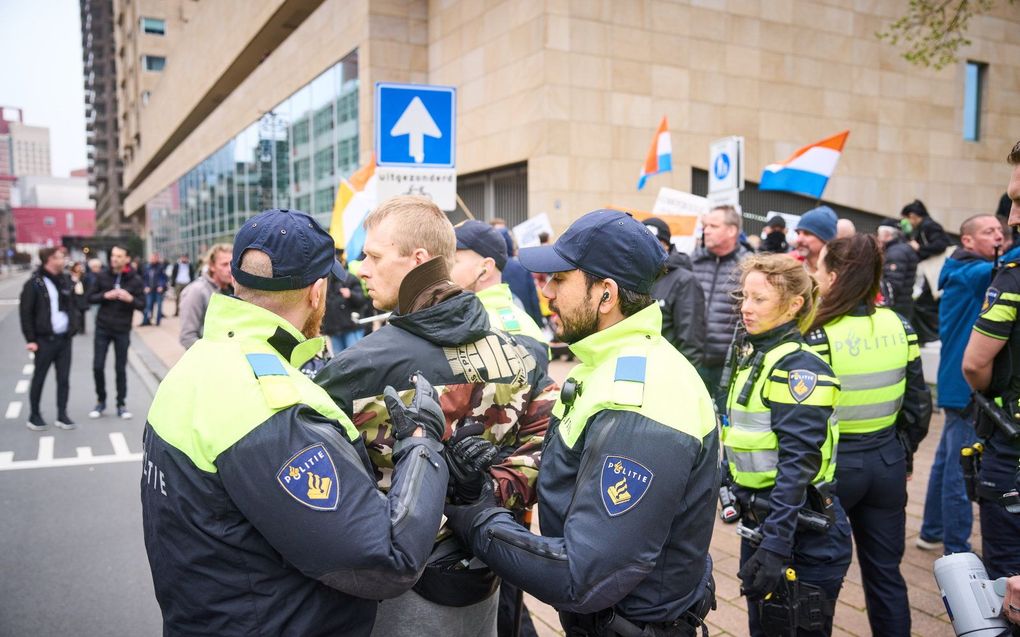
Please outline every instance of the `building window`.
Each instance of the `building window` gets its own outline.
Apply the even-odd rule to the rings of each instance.
[[[162,56],[155,56],[143,55],[141,59],[143,67],[148,71],[153,71],[158,72],[163,70],[166,62],[166,58]]]
[[[43,219],[43,224],[46,226],[54,226],[55,224],[55,218],[51,216],[45,216]]]
[[[141,17],[140,22],[140,28],[144,33],[149,34],[163,36],[166,32],[166,27],[165,20],[156,18]]]
[[[987,69],[987,64],[973,61],[967,61],[965,75],[965,87],[963,117],[963,136],[965,141],[978,141],[980,137],[980,125],[982,101],[982,97]]]

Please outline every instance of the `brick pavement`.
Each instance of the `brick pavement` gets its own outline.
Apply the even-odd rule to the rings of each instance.
[[[920,527],[927,479],[944,420],[940,412],[933,416],[930,432],[915,457],[915,474],[908,484],[907,529],[907,542],[902,571],[908,585],[914,634],[926,637],[951,637],[953,633],[932,574],[932,566],[939,553],[918,550],[913,543]],[[740,595],[736,573],[738,569],[739,541],[732,526],[724,525],[717,519],[711,547],[718,591],[718,609],[709,615],[711,635],[747,636],[747,619],[746,604]],[[860,574],[855,560],[850,569],[838,602],[833,633],[837,637],[870,635],[870,629],[867,620]],[[185,351],[177,342],[179,321],[168,316],[159,327],[138,327],[134,333],[166,368],[171,367]],[[529,596],[527,602],[540,637],[562,636],[555,610]],[[551,367],[551,375],[562,383],[573,364],[555,360]],[[980,539],[976,506],[972,540],[975,550],[980,552]],[[173,301],[165,301],[164,310],[172,314]]]

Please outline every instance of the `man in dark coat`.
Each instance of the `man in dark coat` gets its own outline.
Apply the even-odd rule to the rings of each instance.
[[[651,294],[658,302],[663,315],[662,334],[695,368],[701,367],[703,359],[705,332],[705,302],[704,293],[694,273],[689,256],[676,250],[671,241],[671,230],[664,220],[653,217],[642,222],[659,241],[667,252],[666,271],[653,285]]]
[[[908,321],[912,320],[914,303],[913,292],[918,261],[918,256],[911,246],[906,243],[898,222],[890,219],[882,222],[876,233],[884,254],[883,274],[881,281],[881,291],[885,301],[885,306],[892,309]]]
[[[43,431],[49,427],[41,416],[40,403],[43,386],[51,364],[55,366],[57,379],[57,403],[58,413],[56,425],[63,429],[74,429],[76,424],[66,414],[69,390],[69,376],[72,348],[70,339],[80,326],[81,315],[74,305],[71,279],[63,272],[66,258],[63,248],[42,248],[39,253],[41,266],[26,282],[22,290],[19,306],[22,332],[26,341],[26,349],[35,355],[35,365],[30,390],[30,415],[26,425],[33,431]]]
[[[913,229],[909,244],[916,252],[919,259],[919,269],[931,272],[926,275],[921,294],[916,300],[912,322],[921,345],[939,340],[937,279],[945,258],[946,249],[951,245],[951,241],[941,225],[931,218],[923,202],[916,199],[902,208],[901,215],[909,221]]]
[[[144,283],[139,275],[129,264],[130,254],[123,246],[113,246],[110,251],[110,268],[100,272],[89,296],[89,303],[99,304],[96,320],[93,369],[97,399],[96,407],[88,413],[90,418],[100,418],[106,407],[105,363],[110,344],[114,344],[115,358],[117,413],[118,418],[130,419],[132,415],[126,408],[127,377],[126,368],[131,329],[135,310],[143,310],[145,303]]]
[[[739,286],[739,263],[750,253],[738,243],[741,225],[741,215],[731,206],[722,206],[712,210],[703,217],[704,247],[697,249],[692,256],[692,267],[705,295],[706,332],[703,364],[698,368],[710,394],[717,399],[727,389],[719,387],[728,350],[737,324],[738,312],[733,293]]]

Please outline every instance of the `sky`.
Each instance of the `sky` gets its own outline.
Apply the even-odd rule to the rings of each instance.
[[[79,5],[78,0],[0,0],[0,106],[22,107],[25,124],[49,127],[53,175],[66,177],[72,169],[86,168],[85,115]]]

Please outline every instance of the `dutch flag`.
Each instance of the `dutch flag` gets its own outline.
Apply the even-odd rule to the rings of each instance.
[[[846,130],[833,136],[806,146],[798,150],[784,161],[766,166],[762,174],[758,189],[787,191],[805,194],[820,199],[829,179],[837,164],[850,130]]]
[[[648,153],[647,157],[642,168],[637,187],[639,191],[643,188],[649,176],[672,170],[671,141],[666,115],[661,121]]]

